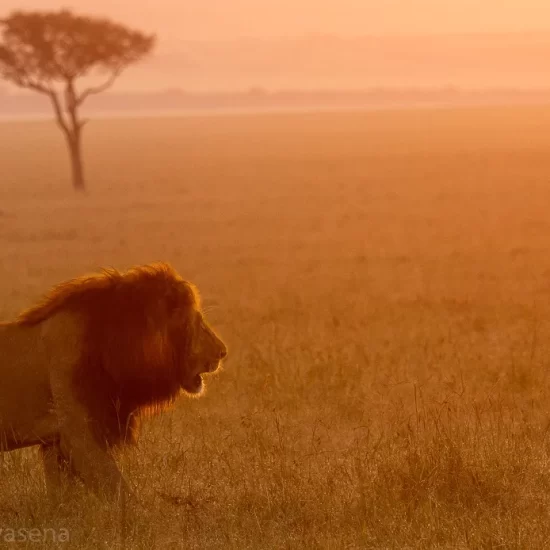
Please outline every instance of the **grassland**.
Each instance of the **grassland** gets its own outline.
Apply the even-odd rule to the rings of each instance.
[[[94,121],[86,129],[85,147],[90,196],[74,196],[70,188],[66,153],[58,129],[46,122],[3,123],[0,132],[0,318],[9,319],[52,284],[107,264],[122,268],[154,260],[169,260],[185,277],[197,283],[210,307],[209,318],[230,347],[230,359],[200,400],[183,399],[173,411],[147,423],[140,446],[119,458],[126,476],[146,502],[126,534],[126,548],[274,549],[439,548],[544,549],[550,545],[550,109],[544,108],[487,109]],[[35,450],[4,455],[0,464],[0,528],[69,528],[72,548],[117,548],[122,540],[119,515],[87,495],[78,495],[54,509],[48,503]]]

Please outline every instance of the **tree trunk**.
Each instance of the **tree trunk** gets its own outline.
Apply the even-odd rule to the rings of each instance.
[[[75,132],[73,132],[67,137],[70,156],[72,175],[72,181],[74,190],[78,192],[86,192],[86,187],[84,177],[82,155],[81,140],[80,129]]]

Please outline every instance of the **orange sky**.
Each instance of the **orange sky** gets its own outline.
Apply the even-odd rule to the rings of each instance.
[[[156,32],[164,45],[182,39],[228,39],[249,36],[293,36],[316,32],[349,35],[432,32],[550,30],[550,0],[184,0],[67,0],[63,3],[52,0],[2,0],[0,12],[5,12],[15,8],[26,9],[56,9],[63,5],[77,9],[82,12],[101,13],[147,30]]]

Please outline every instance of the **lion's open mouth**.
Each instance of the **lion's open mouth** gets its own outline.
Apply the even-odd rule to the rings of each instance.
[[[204,364],[201,368],[196,374],[188,376],[182,384],[184,390],[190,393],[200,393],[203,389],[204,385],[203,376],[217,371],[220,365],[220,361],[211,361]]]
[[[196,375],[187,380],[183,385],[183,387],[187,392],[192,393],[201,393],[203,386],[203,381],[200,373]]]

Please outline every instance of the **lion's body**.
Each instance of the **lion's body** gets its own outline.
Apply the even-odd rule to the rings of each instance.
[[[48,486],[57,485],[62,471],[77,475],[89,486],[114,494],[120,486],[126,487],[110,452],[111,446],[129,443],[136,439],[139,413],[148,410],[158,411],[173,401],[182,390],[198,394],[202,387],[201,374],[214,371],[226,352],[225,346],[204,323],[194,287],[180,278],[168,265],[142,266],[123,274],[114,271],[70,281],[59,286],[41,303],[21,315],[17,321],[0,325],[0,451],[9,451],[23,447],[41,445]]]

